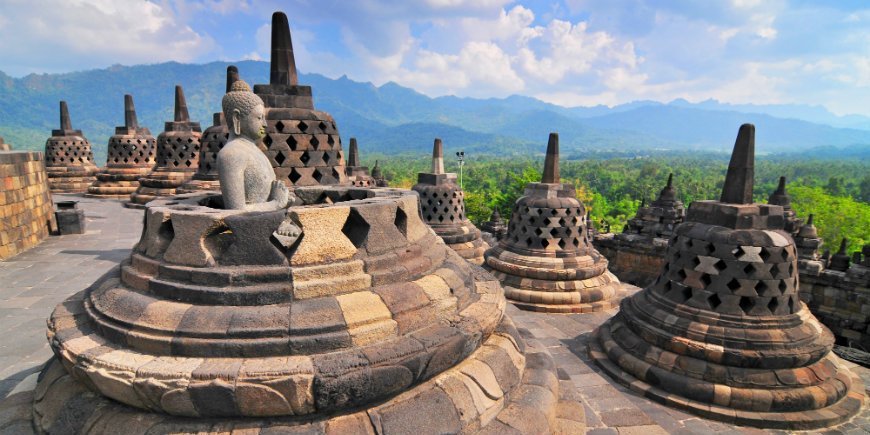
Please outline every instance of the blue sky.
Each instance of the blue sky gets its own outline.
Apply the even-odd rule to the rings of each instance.
[[[17,77],[32,73],[76,71],[109,66],[173,61],[201,63],[217,60],[268,59],[270,14],[277,9],[288,13],[300,70],[382,84],[391,80],[432,96],[504,97],[516,93],[567,106],[605,104],[610,105],[645,99],[667,102],[680,97],[694,102],[713,98],[723,102],[764,104],[787,103],[820,104],[839,114],[870,113],[870,3],[859,1],[745,0],[560,0],[556,1],[460,0],[301,0],[279,1],[182,0],[176,1],[112,0],[4,0],[0,6],[0,70]]]

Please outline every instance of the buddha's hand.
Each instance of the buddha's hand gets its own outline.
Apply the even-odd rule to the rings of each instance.
[[[286,207],[290,194],[288,189],[286,185],[282,182],[278,180],[274,180],[272,183],[269,198],[270,201],[275,201],[281,208]]]

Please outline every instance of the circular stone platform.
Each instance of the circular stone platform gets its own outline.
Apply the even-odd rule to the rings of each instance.
[[[340,433],[361,430],[403,434],[417,425],[423,433],[495,430],[532,423],[542,432],[555,431],[558,384],[551,361],[543,354],[524,354],[522,341],[504,312],[505,302],[500,285],[491,275],[459,258],[419,218],[416,195],[406,190],[310,187],[295,190],[306,205],[273,212],[246,212],[208,207],[221,204],[219,194],[190,194],[148,203],[143,234],[130,259],[86,289],[58,306],[49,320],[49,341],[58,359],[44,370],[34,400],[34,425],[38,431],[61,432],[68,430],[97,433],[115,425],[148,425],[162,430],[219,431],[220,427],[274,428],[290,426],[315,432]]]

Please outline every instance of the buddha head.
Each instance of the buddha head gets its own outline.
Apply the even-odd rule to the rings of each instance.
[[[253,93],[246,82],[239,80],[232,84],[230,91],[222,98],[222,107],[231,136],[241,136],[256,142],[264,137],[266,125],[264,104],[260,97]]]

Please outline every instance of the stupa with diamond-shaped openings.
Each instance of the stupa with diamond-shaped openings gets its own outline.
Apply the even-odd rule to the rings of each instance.
[[[607,269],[608,261],[592,245],[586,233],[586,210],[584,204],[576,198],[576,188],[572,185],[561,182],[559,171],[559,151],[558,134],[550,133],[542,183],[528,183],[523,196],[516,201],[508,226],[507,236],[486,252],[486,265],[501,281],[507,298],[520,308],[535,311],[565,313],[597,311],[613,307],[622,295],[620,281]]]
[[[797,253],[791,235],[783,229],[785,218],[782,206],[752,203],[754,168],[754,126],[746,123],[739,130],[720,201],[694,201],[689,208],[685,222],[678,226],[669,242],[668,258],[661,275],[651,286],[622,301],[619,313],[597,329],[589,343],[590,357],[609,375],[649,399],[705,417],[740,425],[785,429],[808,429],[829,426],[847,420],[860,409],[865,396],[862,381],[850,372],[832,352],[834,337],[799,299]]]
[[[340,138],[335,121],[328,113],[315,110],[310,86],[299,85],[288,20],[284,13],[276,12],[272,17],[270,84],[256,84],[253,91],[262,98],[265,104],[267,123],[266,135],[262,141],[262,148],[272,163],[277,178],[289,186],[331,185],[347,183],[345,164]]]
[[[148,128],[139,126],[132,95],[125,95],[125,124],[115,128],[115,135],[111,136],[108,143],[108,151],[107,164],[96,176],[97,180],[89,187],[86,196],[108,198],[127,199],[139,186],[139,178],[149,174],[156,164],[156,141]]]
[[[45,163],[49,186],[52,193],[84,193],[95,180],[94,175],[100,170],[95,164],[90,142],[85,138],[81,130],[74,130],[66,101],[60,101],[60,129],[52,131],[52,135],[45,143]]]
[[[193,176],[198,168],[201,148],[200,143],[202,133],[199,122],[190,121],[186,100],[181,86],[175,86],[175,95],[174,120],[166,122],[164,131],[157,137],[157,164],[153,171],[147,176],[140,178],[140,186],[130,197],[130,201],[124,205],[133,208],[143,208],[146,203],[158,197],[175,195],[178,187]]]

